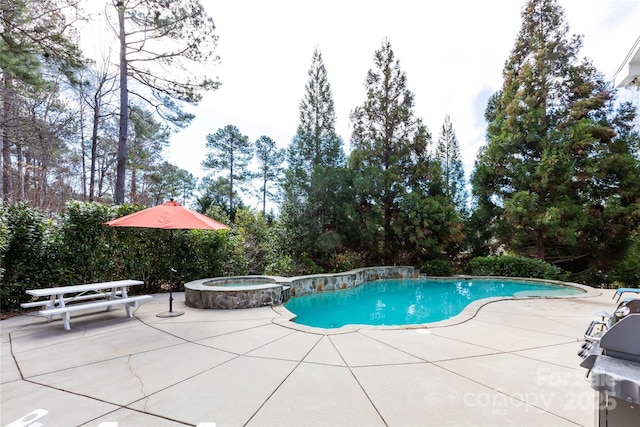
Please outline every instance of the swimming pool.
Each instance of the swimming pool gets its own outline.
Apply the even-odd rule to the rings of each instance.
[[[474,279],[470,280],[448,279],[435,280],[431,279],[404,279],[371,281],[356,287],[336,291],[315,293],[292,298],[285,304],[285,308],[296,315],[295,323],[322,328],[338,328],[349,324],[360,325],[387,326],[422,324],[448,319],[461,313],[464,308],[474,301],[495,297],[561,296],[582,294],[586,292],[578,288],[546,283],[499,279]]]

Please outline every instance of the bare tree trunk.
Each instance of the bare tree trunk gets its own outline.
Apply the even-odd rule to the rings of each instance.
[[[82,189],[83,201],[87,201],[87,181],[86,158],[85,136],[84,129],[84,90],[81,85],[80,90],[80,102],[79,111],[80,133],[81,155],[82,185]]]
[[[11,170],[11,135],[10,128],[12,124],[13,88],[11,76],[5,73],[4,77],[3,96],[3,108],[2,137],[2,200],[7,201],[11,200],[13,192]]]
[[[22,143],[16,143],[16,154],[17,170],[19,182],[19,192],[18,201],[25,201],[25,183],[28,179],[28,177],[25,173],[25,160],[23,157]]]
[[[91,141],[91,153],[89,187],[89,201],[94,201],[95,191],[95,181],[96,161],[97,149],[98,129],[100,116],[101,102],[98,90],[96,92],[94,99],[95,102],[93,108],[94,112],[93,117],[93,121]]]
[[[540,260],[544,261],[546,256],[545,249],[544,240],[544,236],[541,230],[537,230],[535,231],[536,235],[535,237],[536,249],[536,258]]]
[[[262,193],[262,197],[263,207],[262,212],[264,217],[266,214],[266,197],[267,181],[265,178],[263,182]]]
[[[119,26],[120,54],[120,90],[119,139],[117,159],[115,196],[115,204],[124,204],[127,143],[128,117],[128,98],[127,75],[126,41],[125,26],[125,15],[124,17],[125,8],[123,2],[119,1],[117,5],[118,10]]]

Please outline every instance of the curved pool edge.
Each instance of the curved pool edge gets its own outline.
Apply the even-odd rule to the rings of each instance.
[[[362,329],[369,330],[410,330],[431,329],[458,325],[466,322],[474,318],[484,306],[497,302],[538,299],[591,298],[601,296],[603,292],[599,289],[577,283],[552,280],[496,276],[478,276],[461,275],[457,276],[435,276],[421,277],[421,279],[430,279],[434,280],[451,279],[471,280],[476,279],[490,279],[544,283],[580,289],[584,294],[566,295],[503,297],[496,297],[486,298],[472,302],[468,305],[457,315],[445,320],[420,324],[398,325],[384,325],[380,326],[361,324],[350,324],[337,328],[321,328],[300,324],[295,322],[296,315],[281,304],[275,305],[271,308],[280,316],[273,319],[273,323],[284,327],[302,332],[324,335],[335,335],[351,333]]]

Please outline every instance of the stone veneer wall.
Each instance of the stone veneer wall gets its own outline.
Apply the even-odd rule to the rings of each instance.
[[[416,278],[420,275],[411,267],[404,266],[400,267],[372,267],[353,270],[342,273],[302,276],[290,278],[271,276],[250,276],[196,280],[185,284],[185,302],[187,306],[202,309],[234,309],[251,308],[277,304],[284,302],[290,297],[320,292],[344,289],[358,286],[366,282],[381,279],[395,279]],[[264,280],[273,282],[258,286],[225,286],[225,284],[237,281],[253,281]],[[214,285],[220,282],[220,286]]]
[[[342,273],[314,275],[295,277],[290,279],[276,280],[277,283],[291,286],[291,296],[299,296],[312,293],[337,290],[358,286],[365,282],[382,279],[397,279],[416,278],[420,275],[415,271],[414,267],[404,266],[384,266],[382,267],[370,267],[353,270]]]
[[[185,289],[185,304],[190,307],[205,309],[237,309],[254,308],[269,305],[273,305],[281,302],[281,286],[272,286],[264,289],[224,290],[201,290]]]

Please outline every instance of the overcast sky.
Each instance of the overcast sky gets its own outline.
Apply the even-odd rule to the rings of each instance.
[[[488,97],[501,87],[503,67],[510,54],[521,26],[520,11],[526,0],[406,0],[384,1],[372,0],[276,1],[272,0],[226,1],[201,0],[216,24],[219,41],[217,52],[222,61],[210,71],[223,84],[219,89],[206,95],[198,107],[190,110],[197,115],[191,126],[172,136],[172,145],[168,152],[169,161],[199,177],[207,174],[199,166],[205,155],[205,136],[231,123],[253,141],[263,135],[271,137],[283,148],[289,145],[299,121],[299,106],[302,99],[314,48],[321,50],[333,94],[337,118],[336,129],[343,139],[345,151],[349,153],[351,132],[349,112],[365,101],[364,81],[368,70],[373,67],[373,54],[387,37],[407,77],[408,87],[415,95],[415,115],[423,119],[436,142],[445,116],[449,114],[460,145],[467,175],[471,172],[478,148],[485,144],[484,112]],[[581,56],[589,58],[607,79],[612,79],[640,34],[640,0],[559,0],[571,33],[584,35]],[[637,100],[639,95],[625,90],[620,94]]]

